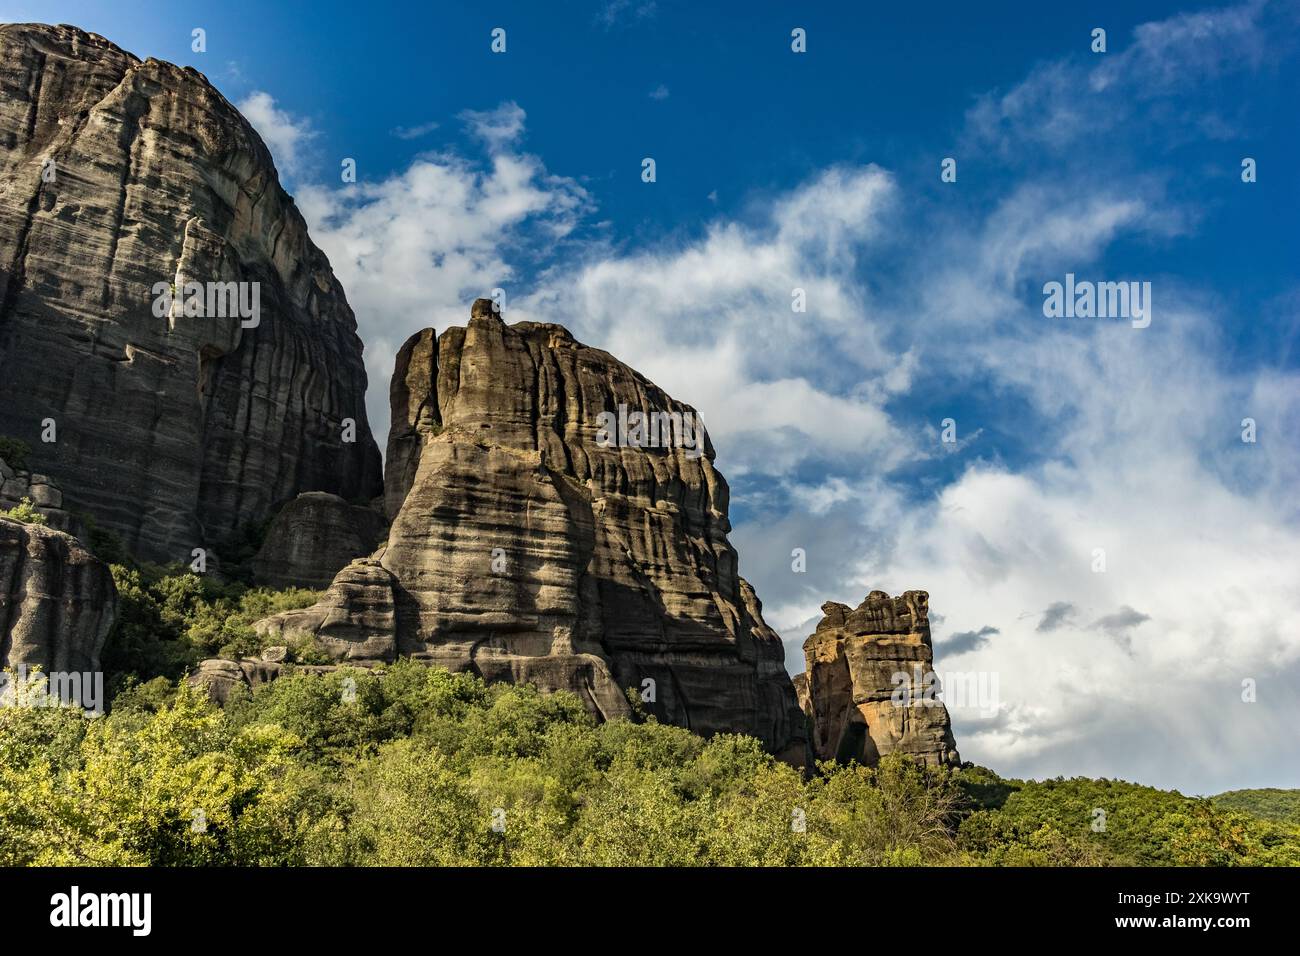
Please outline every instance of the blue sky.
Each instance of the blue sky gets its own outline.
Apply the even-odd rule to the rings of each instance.
[[[1292,2],[996,4],[790,6],[656,3],[386,4],[0,3],[2,18],[76,23],[138,54],[195,66],[244,111],[261,132],[356,309],[371,375],[371,419],[382,446],[393,352],[416,329],[464,323],[471,299],[505,287],[509,318],[560,321],[701,410],[730,483],[741,564],[788,644],[791,669],[825,599],[856,604],[872,588],[930,590],[938,670],[998,674],[998,714],[952,708],[962,754],[1008,774],[1117,776],[1202,793],[1243,786],[1300,786],[1300,463],[1296,175],[1300,5]],[[1152,283],[1152,323],[1044,317],[1043,285],[1065,277]],[[340,183],[342,158],[357,159],[358,183]],[[957,159],[957,182],[940,182],[942,158]],[[807,53],[790,51],[792,28],[807,30]],[[942,419],[956,420],[957,444],[940,442]],[[1257,160],[1258,182],[1242,183],[1242,158]],[[190,51],[192,28],[207,30],[207,52]],[[1090,51],[1092,28],[1107,30],[1107,52]],[[506,29],[506,53],[490,52],[492,28]],[[793,288],[806,290],[808,312],[791,313]],[[641,182],[642,158],[655,158],[657,182]],[[791,571],[791,549],[807,551],[807,572]],[[1240,441],[1245,417],[1257,420],[1258,441]]]

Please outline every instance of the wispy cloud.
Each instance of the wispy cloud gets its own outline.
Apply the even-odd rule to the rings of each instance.
[[[410,140],[421,138],[436,130],[441,126],[437,121],[431,121],[410,127],[396,126],[390,132],[399,139]]]
[[[655,0],[609,0],[602,4],[596,15],[596,23],[607,29],[633,24],[654,18],[657,12]]]

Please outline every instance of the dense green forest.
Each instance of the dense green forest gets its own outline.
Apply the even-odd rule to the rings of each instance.
[[[1236,810],[1260,818],[1300,826],[1300,790],[1265,789],[1229,791],[1214,797],[1214,802],[1217,807]]]
[[[1300,865],[1300,824],[1229,795],[1210,802],[1119,781],[1080,779],[1034,782],[1002,779],[983,767],[930,772],[901,757],[887,757],[878,768],[824,764],[808,775],[774,760],[752,738],[726,735],[707,740],[644,715],[598,725],[572,694],[541,695],[527,686],[486,685],[477,678],[402,661],[379,672],[292,673],[254,692],[237,692],[222,710],[179,679],[203,655],[252,653],[260,643],[249,623],[265,614],[311,601],[311,592],[270,592],[157,569],[115,567],[121,613],[104,658],[111,689],[110,713],[92,720],[69,708],[0,708],[0,865],[947,865]],[[300,662],[314,659],[310,645],[292,651]]]

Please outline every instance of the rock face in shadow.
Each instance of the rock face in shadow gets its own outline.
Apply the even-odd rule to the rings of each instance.
[[[37,665],[45,672],[95,672],[100,670],[100,654],[117,612],[117,593],[108,567],[88,552],[79,540],[61,531],[0,517],[0,666]]]
[[[364,416],[366,377],[354,317],[325,257],[309,239],[303,218],[280,185],[268,150],[243,117],[196,71],[151,59],[143,62],[100,37],[66,26],[0,25],[0,433],[24,439],[32,448],[30,468],[59,482],[67,509],[86,511],[141,558],[187,562],[192,548],[220,549],[279,503],[313,489],[355,500],[381,493],[380,458]],[[202,309],[157,307],[159,284],[184,292],[189,284],[234,283],[250,306],[256,282],[260,310],[254,319]],[[347,442],[347,419],[355,423],[355,441]],[[41,433],[52,427],[58,439],[43,443]]]
[[[634,688],[658,718],[706,734],[728,731],[752,734],[788,759],[802,761],[804,721],[783,663],[781,640],[762,620],[760,602],[737,572],[737,554],[728,541],[728,486],[714,467],[711,443],[678,424],[650,447],[619,447],[617,429],[602,431],[601,413],[664,413],[663,421],[693,422],[696,413],[602,350],[585,347],[557,324],[503,323],[488,300],[475,302],[468,327],[415,334],[400,350],[391,390],[393,427],[386,461],[385,500],[392,522],[386,546],[373,559],[392,578],[396,652],[496,680],[524,681],[580,694],[594,714],[608,718],[629,712],[625,689]],[[373,601],[371,576],[363,589],[353,581],[355,564],[337,578],[330,598],[304,619],[317,634],[325,621],[357,621],[359,604]],[[352,630],[348,633],[384,637],[384,628]]]
[[[960,761],[945,705],[935,695],[938,689],[932,666],[932,648],[928,616],[928,593],[911,590],[896,598],[873,590],[856,609],[831,601],[822,606],[824,617],[804,645],[807,667],[800,698],[812,726],[811,746],[815,760],[855,761],[874,766],[887,753],[902,752],[932,766],[958,766]]]
[[[379,543],[384,529],[383,517],[372,507],[351,504],[337,496],[322,492],[307,492],[297,497],[278,512],[253,563],[253,570],[257,583],[279,588],[296,587],[322,589],[328,586],[336,574],[354,559],[372,553]]]
[[[7,511],[21,506],[25,499],[36,512],[45,517],[49,527],[66,532],[76,537],[85,537],[85,531],[82,522],[63,508],[63,494],[57,485],[47,476],[31,472],[24,468],[11,467],[4,459],[0,457],[0,512]]]

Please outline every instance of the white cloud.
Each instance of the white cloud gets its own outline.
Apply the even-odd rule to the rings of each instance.
[[[1300,715],[1300,505],[1292,490],[1300,452],[1283,437],[1300,412],[1300,380],[1284,371],[1232,372],[1220,360],[1225,304],[1171,276],[1098,276],[1153,280],[1154,320],[1149,330],[1102,322],[1048,323],[1036,298],[1044,280],[1096,268],[1119,242],[1163,243],[1196,228],[1196,212],[1171,201],[1158,177],[1115,176],[1104,152],[1076,151],[1071,178],[1015,176],[1016,186],[987,205],[929,208],[878,167],[832,166],[787,193],[758,197],[745,219],[713,218],[695,236],[627,247],[572,239],[561,257],[541,254],[556,238],[570,237],[592,203],[583,189],[521,150],[524,110],[510,103],[462,116],[488,151],[485,165],[453,153],[429,154],[382,183],[299,192],[305,215],[347,289],[367,343],[374,424],[383,441],[393,352],[418,328],[465,323],[470,299],[502,285],[510,318],[562,322],[588,343],[611,351],[703,414],[740,508],[757,516],[735,530],[742,572],[754,581],[794,663],[824,600],[859,601],[871,588],[930,590],[940,667],[997,671],[1005,708],[994,721],[955,713],[962,754],[1007,773],[1121,775],[1185,789],[1299,783],[1294,747],[1283,731]],[[1103,94],[1133,110],[1130,71],[1186,72],[1205,29],[1249,50],[1246,15],[1204,21],[1181,18],[1137,32],[1134,46],[1160,59],[1117,54],[1104,74],[1071,62],[1044,65],[1015,90],[982,99],[969,116],[968,142],[1006,152],[1077,144],[1099,118],[1085,90],[1103,74]],[[944,475],[923,470],[938,459],[936,421],[918,421],[912,409],[938,398],[982,399],[958,420],[962,442]],[[1234,440],[1247,415],[1260,422],[1256,446]],[[536,261],[551,266],[525,288],[522,266]],[[789,568],[794,546],[808,550],[807,574]],[[1259,703],[1239,700],[1245,678],[1259,681]],[[949,666],[943,642],[958,638],[964,652]],[[1106,573],[1091,571],[1094,548],[1106,549]],[[998,449],[1006,441],[1023,446],[1009,466]],[[808,312],[790,310],[795,288],[806,291]],[[1038,630],[1048,609],[1064,605],[1053,628]]]
[[[435,121],[430,121],[410,127],[398,126],[391,130],[392,135],[404,140],[411,140],[420,138],[434,131],[440,127],[439,123]]]
[[[522,253],[530,240],[521,227],[540,229],[550,241],[565,237],[589,202],[586,192],[571,180],[549,174],[538,158],[509,149],[522,130],[524,112],[511,103],[498,110],[465,117],[490,148],[486,166],[452,153],[430,153],[417,158],[403,173],[375,183],[361,182],[342,187],[312,185],[300,188],[296,197],[317,244],[326,252],[358,318],[370,382],[368,417],[382,448],[389,419],[387,388],[396,351],[408,336],[426,327],[444,328],[467,321],[470,301],[498,287],[510,288],[515,269],[508,257]]]
[[[316,135],[309,121],[295,118],[279,108],[271,95],[262,91],[255,91],[236,105],[240,112],[248,119],[267,145],[282,177],[291,179],[300,174],[305,145]]]
[[[657,12],[655,0],[607,0],[596,14],[596,22],[608,29],[620,24],[630,24],[653,18]]]
[[[486,111],[465,110],[458,116],[466,125],[470,132],[484,141],[492,151],[497,152],[515,144],[523,135],[526,116],[524,110],[511,100],[492,110]]]

